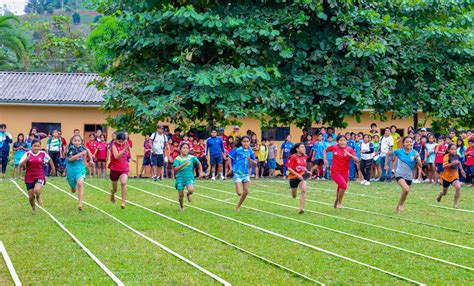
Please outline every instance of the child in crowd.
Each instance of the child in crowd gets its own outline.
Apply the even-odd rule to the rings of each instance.
[[[313,156],[314,166],[316,166],[316,179],[319,180],[325,180],[325,175],[323,169],[324,163],[323,156],[323,152],[325,148],[325,143],[323,140],[323,135],[320,133],[318,136],[316,143],[315,141],[312,148],[313,150]]]
[[[295,143],[291,142],[291,136],[289,135],[287,135],[285,142],[281,145],[280,156],[280,158],[283,162],[283,178],[286,179],[287,177],[287,160],[290,155],[290,152],[293,147],[294,147],[294,144]]]
[[[257,179],[258,177],[262,178],[264,177],[266,168],[266,162],[268,158],[268,142],[266,138],[262,138],[261,144],[259,145],[258,152],[258,162],[259,160],[258,167],[259,172],[257,175]]]
[[[446,153],[448,145],[445,142],[445,137],[441,135],[441,136],[438,137],[438,143],[435,148],[435,159],[436,173],[436,177],[435,179],[436,183],[440,183],[440,176],[443,171],[443,159]]]
[[[327,164],[325,164],[325,171],[324,169],[325,175],[325,179],[330,179],[331,177],[331,172],[333,161],[333,153],[331,152],[326,156]],[[330,137],[327,137],[327,141],[324,142],[324,149],[325,150],[332,146],[336,145],[336,142],[334,142],[332,136],[328,136]],[[323,150],[323,162],[324,160],[324,152]]]
[[[143,146],[144,150],[144,155],[142,165],[139,176],[139,178],[143,178],[143,174],[146,169],[146,168],[151,166],[151,147],[150,134],[146,134]]]
[[[59,134],[57,130],[52,131],[52,137],[48,138],[47,145],[47,150],[50,157],[55,167],[56,172],[57,171],[61,171],[60,168],[60,161],[59,161],[62,156],[62,141],[59,137]],[[57,173],[50,172],[51,177],[52,176],[57,176]]]
[[[97,176],[97,171],[96,167],[97,159],[96,157],[98,149],[98,142],[97,142],[95,134],[90,134],[89,136],[89,140],[86,144],[86,147],[92,155],[92,157],[91,159],[93,164],[89,164],[89,175],[90,177],[95,176]]]
[[[22,174],[23,168],[19,168],[20,162],[20,161],[23,156],[28,150],[28,146],[25,140],[23,133],[19,133],[17,137],[17,141],[13,144],[14,158],[14,164],[13,177],[16,178],[17,170],[18,172],[19,177],[22,177]]]
[[[274,141],[274,138],[272,137],[269,138],[268,152],[267,163],[269,171],[269,176],[270,178],[274,178],[275,176],[275,169],[277,169],[277,165],[276,158],[278,151],[278,149]]]
[[[106,174],[106,164],[108,152],[108,144],[106,139],[105,134],[102,133],[99,138],[99,140],[97,143],[97,151],[96,156],[98,173],[99,177],[101,177],[105,178]]]
[[[370,185],[370,181],[371,169],[373,161],[373,157],[374,149],[373,143],[371,141],[372,137],[368,134],[364,134],[366,135],[363,135],[363,141],[360,146],[361,159],[360,164],[361,171],[363,175],[363,179],[360,184],[366,185]]]
[[[436,155],[435,150],[436,144],[434,136],[431,133],[428,137],[428,141],[426,144],[426,154],[427,176],[428,182],[433,183],[435,183],[435,176],[436,178],[435,171],[435,157]]]

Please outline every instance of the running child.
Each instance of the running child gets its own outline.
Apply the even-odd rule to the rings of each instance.
[[[189,147],[188,143],[182,143],[179,148],[180,150],[180,155],[174,159],[173,167],[176,175],[176,182],[175,186],[179,193],[179,200],[181,211],[184,211],[184,189],[187,188],[187,198],[189,203],[193,202],[192,201],[192,196],[194,189],[194,169],[196,165],[199,170],[199,177],[203,177],[202,165],[196,157],[192,155],[189,155]]]
[[[399,213],[404,210],[404,203],[408,195],[414,176],[415,164],[419,168],[423,167],[422,166],[419,153],[413,148],[413,139],[410,137],[404,137],[402,140],[403,148],[396,149],[393,153],[392,166],[392,170],[395,170],[395,178],[398,184],[402,190],[400,197],[399,202],[396,208],[396,212]]]
[[[109,167],[110,171],[110,178],[112,182],[112,189],[110,197],[111,202],[115,204],[115,194],[117,191],[119,180],[121,185],[121,208],[125,209],[127,190],[127,182],[129,169],[128,154],[130,148],[127,142],[125,133],[121,132],[117,134],[116,139],[112,144],[111,151]]]
[[[90,165],[94,163],[92,159],[87,157],[91,157],[89,152],[83,144],[83,138],[79,135],[74,135],[70,141],[69,149],[67,152],[67,175],[66,177],[72,193],[78,192],[78,210],[82,211],[83,207],[84,189],[84,182],[86,175],[86,165],[88,161]]]
[[[307,195],[306,186],[306,181],[309,176],[310,178],[311,172],[307,168],[307,161],[306,148],[304,143],[296,143],[294,147],[291,149],[290,154],[291,154],[287,162],[287,168],[289,172],[289,183],[291,191],[292,197],[296,199],[298,187],[300,188],[301,192],[300,202],[299,209],[299,214],[304,214],[304,207]]]
[[[17,141],[13,144],[14,158],[14,164],[13,177],[16,178],[16,174],[18,170],[19,177],[22,177],[22,173],[23,169],[19,168],[20,162],[20,161],[23,156],[28,150],[28,146],[25,140],[23,133],[19,133],[17,137]]]
[[[44,169],[44,165],[48,163],[52,171],[55,172],[55,168],[53,163],[51,159],[47,153],[41,150],[41,141],[38,139],[32,139],[31,144],[32,150],[25,153],[20,160],[20,168],[26,165],[25,182],[29,195],[29,201],[32,208],[34,214],[36,210],[35,203],[35,197],[40,208],[43,204],[41,193],[41,191],[46,182],[46,179]]]
[[[236,192],[240,199],[236,207],[236,211],[240,211],[241,206],[248,194],[250,182],[249,169],[249,164],[257,164],[256,158],[253,152],[250,148],[250,136],[244,136],[239,140],[241,147],[235,148],[230,152],[228,156],[232,161],[232,167],[234,176],[233,178],[236,188]]]
[[[333,145],[326,148],[323,152],[323,158],[325,166],[329,166],[327,158],[328,153],[332,153],[333,157],[331,169],[331,176],[334,181],[337,185],[337,194],[336,199],[334,205],[335,208],[342,208],[342,202],[345,190],[347,189],[347,185],[349,180],[350,159],[354,160],[355,164],[359,162],[354,149],[347,146],[347,140],[344,135],[338,135],[336,139],[337,145]]]
[[[461,161],[456,149],[456,145],[454,143],[450,143],[447,148],[446,154],[443,158],[443,171],[440,176],[442,183],[442,189],[436,198],[439,203],[443,196],[447,196],[448,188],[452,185],[455,189],[454,200],[453,204],[453,208],[458,209],[458,203],[461,193],[461,183],[460,183],[458,170],[460,170],[462,175],[466,177],[466,175],[462,167]]]

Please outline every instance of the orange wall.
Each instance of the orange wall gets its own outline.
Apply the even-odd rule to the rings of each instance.
[[[24,106],[0,105],[0,122],[7,125],[7,131],[11,133],[15,140],[18,133],[22,133],[26,134],[30,130],[32,122],[42,122],[61,123],[62,135],[67,139],[73,135],[73,130],[77,128],[84,134],[84,124],[104,124],[106,117],[97,107],[69,107],[59,106],[55,107],[37,106]],[[378,127],[381,128],[395,124],[399,128],[403,128],[406,135],[406,130],[413,122],[412,118],[390,120],[390,115],[388,116],[389,120],[385,122],[371,119],[368,112],[364,112],[360,124],[353,118],[345,118],[349,126],[345,129],[337,129],[336,133],[348,131],[361,132],[369,131],[371,122],[377,123]],[[255,132],[260,139],[261,134],[260,121],[256,119],[247,118],[242,120],[241,133],[245,133],[249,129]],[[143,154],[142,146],[144,137],[137,134],[131,134],[130,137],[134,143],[133,154],[134,159]],[[290,131],[294,141],[298,141],[302,133],[301,129],[291,125]],[[136,164],[132,163],[130,167],[133,175],[135,175],[138,169]],[[224,133],[229,134],[232,130],[232,126],[227,126]],[[107,139],[110,140],[112,131],[109,127],[107,134]],[[425,119],[424,114],[420,113],[419,117],[420,122]],[[172,132],[174,128],[172,124],[162,122],[165,125],[169,125]],[[137,163],[141,164],[140,156]],[[318,127],[321,125],[315,125],[312,127]]]

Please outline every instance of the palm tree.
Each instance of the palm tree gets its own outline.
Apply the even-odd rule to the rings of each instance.
[[[23,61],[24,63],[27,59],[27,43],[25,38],[21,34],[16,24],[20,22],[17,17],[13,15],[8,15],[6,16],[0,16],[0,48],[4,48],[14,53],[18,61]]]

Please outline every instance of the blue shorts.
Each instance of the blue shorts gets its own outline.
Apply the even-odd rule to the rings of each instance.
[[[268,159],[268,168],[271,169],[276,169],[277,167],[276,159],[272,158],[274,159]]]
[[[150,166],[151,164],[151,159],[150,155],[146,155],[148,156],[144,156],[142,166]]]
[[[436,165],[436,171],[439,173],[443,172],[444,168],[443,167],[443,163],[438,163],[434,164]]]
[[[240,174],[234,174],[233,181],[235,183],[245,183],[250,182],[250,176],[247,174],[243,175],[245,174],[238,175]]]
[[[194,185],[194,178],[192,179],[176,179],[176,181],[175,186],[176,190],[181,191],[183,190],[190,185]]]
[[[211,156],[210,159],[210,163],[211,167],[213,165],[222,165],[223,163],[223,159],[222,155],[219,155],[215,156]]]
[[[67,172],[67,179],[68,183],[71,188],[76,188],[77,184],[77,181],[82,178],[83,179],[87,178],[86,177],[86,173],[85,169],[79,170],[72,169],[68,169]]]

